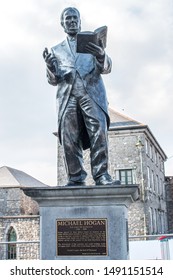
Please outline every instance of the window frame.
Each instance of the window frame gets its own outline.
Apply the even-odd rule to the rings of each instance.
[[[15,230],[14,227],[11,226],[8,231],[7,234],[7,240],[9,243],[7,245],[7,259],[9,260],[13,260],[17,259],[17,248],[16,243],[17,239],[17,235]]]
[[[133,173],[133,169],[128,168],[126,169],[120,169],[119,172],[119,178],[121,182],[121,184],[130,185],[132,185],[134,182]],[[124,178],[126,179],[122,180],[122,173],[123,171],[125,174],[123,177]],[[128,172],[130,172],[130,176],[129,177]]]

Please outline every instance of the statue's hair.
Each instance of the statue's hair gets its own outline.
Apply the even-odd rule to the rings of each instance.
[[[62,25],[64,17],[64,13],[69,10],[74,10],[76,13],[77,11],[77,13],[80,19],[80,14],[78,10],[74,7],[69,7],[65,8],[62,12],[60,17],[61,25]]]

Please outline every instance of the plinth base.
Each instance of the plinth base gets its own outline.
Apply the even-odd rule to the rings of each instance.
[[[54,260],[52,259],[63,260],[77,259],[86,260],[100,260],[104,259],[111,260],[121,260],[128,259],[128,226],[127,209],[129,205],[138,198],[138,186],[102,186],[68,187],[29,188],[22,189],[26,195],[30,196],[39,203],[40,211],[40,237],[41,259]]]

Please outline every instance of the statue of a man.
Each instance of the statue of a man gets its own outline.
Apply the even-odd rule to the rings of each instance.
[[[108,145],[107,132],[109,125],[108,107],[105,88],[100,74],[106,74],[111,72],[111,60],[106,54],[102,46],[102,41],[99,46],[89,42],[86,48],[88,53],[76,53],[76,37],[81,28],[80,12],[75,8],[69,7],[64,9],[61,15],[61,24],[67,34],[67,38],[59,44],[51,48],[50,54],[47,48],[43,51],[43,56],[47,66],[47,77],[50,84],[57,87],[57,97],[59,105],[58,120],[58,134],[60,142],[63,147],[66,168],[68,179],[67,186],[85,185],[85,181],[87,174],[83,166],[83,149],[90,149],[91,168],[92,175],[96,185],[110,185],[114,183],[111,177],[108,173]]]

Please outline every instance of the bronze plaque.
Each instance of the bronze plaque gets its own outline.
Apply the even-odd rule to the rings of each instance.
[[[100,256],[107,255],[107,219],[66,219],[62,220],[57,220],[57,256],[89,256],[93,255]]]

